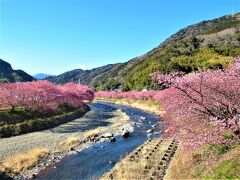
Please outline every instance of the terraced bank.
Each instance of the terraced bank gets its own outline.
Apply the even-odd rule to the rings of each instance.
[[[153,139],[151,138],[127,156],[120,162],[109,172],[104,175],[101,179],[103,180],[116,179],[144,179],[155,180],[163,179],[166,173],[166,171],[175,153],[179,143],[174,140],[164,140],[157,138]]]

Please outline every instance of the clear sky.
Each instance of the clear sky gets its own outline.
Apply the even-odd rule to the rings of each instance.
[[[54,74],[59,74],[63,72],[81,67],[88,68],[88,69],[111,63],[124,62],[143,54],[155,47],[168,37],[182,28],[188,25],[232,13],[240,12],[240,0],[0,0],[1,4],[0,11],[1,18],[0,31],[0,58],[7,61],[12,64],[13,68],[24,70],[32,75],[40,72]]]

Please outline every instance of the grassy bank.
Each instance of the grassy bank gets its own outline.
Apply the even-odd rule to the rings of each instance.
[[[160,103],[156,101],[149,99],[127,99],[121,98],[117,99],[109,98],[108,99],[104,98],[98,98],[98,97],[94,100],[99,101],[107,101],[112,102],[118,104],[126,105],[134,108],[138,108],[145,111],[153,113],[153,114],[160,115],[164,114],[164,110],[161,110]]]
[[[229,147],[229,149],[224,148],[224,146],[217,145],[213,147],[205,144],[201,146],[198,150],[189,154],[182,147],[178,150],[165,178],[166,179],[224,179],[240,179],[240,146],[238,145],[233,147]],[[200,148],[201,152],[199,153]]]
[[[90,110],[88,106],[84,105],[82,108],[78,109],[66,105],[64,106],[59,107],[57,111],[50,111],[46,113],[42,113],[35,111],[25,111],[21,109],[15,109],[14,111],[0,110],[0,137],[2,138],[14,136],[31,132],[52,128],[80,117]]]

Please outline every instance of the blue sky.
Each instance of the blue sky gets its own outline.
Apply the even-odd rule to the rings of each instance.
[[[240,12],[240,0],[0,0],[1,4],[0,11],[1,18],[0,27],[0,58],[10,62],[15,69],[22,69],[31,74],[42,72],[44,73],[57,74],[80,67],[88,68],[88,69],[111,63],[124,62],[143,54],[160,44],[165,39],[185,26],[204,20],[210,19],[234,12]]]

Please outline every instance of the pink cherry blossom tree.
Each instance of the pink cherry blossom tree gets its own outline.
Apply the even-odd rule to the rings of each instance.
[[[178,116],[186,116],[198,119],[202,123],[206,123],[216,125],[232,131],[236,135],[239,137],[239,114],[238,110],[240,106],[240,100],[239,102],[240,94],[240,58],[235,59],[235,63],[225,70],[205,70],[199,71],[195,73],[189,74],[184,74],[180,72],[174,72],[170,74],[166,75],[162,74],[158,72],[152,74],[153,79],[156,81],[157,85],[164,85],[169,88],[173,90],[173,93],[167,97],[167,102],[166,100],[165,107],[168,112],[172,112]]]

